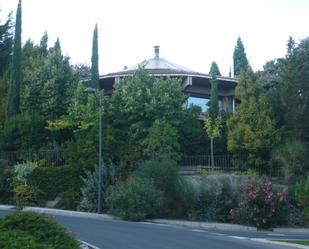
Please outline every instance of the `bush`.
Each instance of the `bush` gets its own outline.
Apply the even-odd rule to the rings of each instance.
[[[146,218],[151,218],[156,217],[159,213],[161,201],[160,196],[158,192],[151,181],[145,178],[132,177],[125,182],[110,188],[107,194],[108,212],[113,215],[117,216],[124,219],[136,221],[142,220]]]
[[[22,213],[18,212],[1,219],[0,220],[0,248],[15,249],[23,248],[32,249],[50,249],[54,248],[61,249],[79,249],[79,243],[71,235],[66,232],[66,230],[48,218],[44,216],[30,213]]]
[[[15,165],[14,168],[14,172],[15,176],[14,177],[14,181],[18,183],[19,184],[27,184],[28,180],[28,178],[31,174],[34,169],[37,168],[37,164],[33,162],[27,162],[23,163],[20,163]]]
[[[281,146],[274,150],[272,154],[273,161],[279,163],[283,168],[284,175],[287,182],[295,182],[296,177],[303,177],[305,172],[309,172],[309,157],[308,144],[300,141],[294,140],[288,140],[285,144]]]
[[[209,177],[203,177],[201,184],[197,190],[197,199],[196,204],[194,210],[191,215],[191,219],[200,220],[214,221],[225,222],[229,221],[229,211],[236,206],[236,200],[235,187],[229,182],[227,177],[217,177],[211,176]]]
[[[42,193],[42,200],[46,201],[50,200],[54,200],[58,196],[62,196],[62,199],[58,205],[59,208],[68,209],[76,209],[79,203],[80,195],[80,189],[82,185],[82,181],[80,177],[84,175],[85,168],[80,167],[66,166],[62,166],[58,167],[39,167],[35,169],[32,173],[29,178],[29,183],[34,186],[37,186]]]
[[[257,181],[249,180],[246,184],[242,186],[240,199],[238,208],[230,210],[231,216],[234,221],[243,223],[253,225],[261,229],[267,229],[275,225],[279,224],[283,224],[287,223],[288,212],[287,205],[286,197],[285,193],[281,192],[275,193],[272,188],[272,184],[270,180],[265,180]],[[277,212],[281,212],[278,215]]]
[[[13,198],[13,191],[12,186],[13,172],[0,169],[0,203],[9,203]]]
[[[151,180],[156,188],[160,192],[162,201],[161,211],[160,212],[161,216],[165,216],[174,217],[180,218],[187,217],[194,205],[195,196],[193,188],[189,182],[185,181],[183,177],[179,175],[177,166],[175,162],[168,160],[155,159],[153,160],[147,161],[141,164],[138,169],[136,173],[137,176]]]
[[[309,175],[305,181],[303,181],[297,182],[295,186],[295,198],[298,206],[303,212],[304,217],[307,222],[309,222]]]

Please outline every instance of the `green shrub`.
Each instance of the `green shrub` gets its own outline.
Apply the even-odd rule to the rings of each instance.
[[[306,180],[297,182],[295,186],[295,198],[298,206],[303,212],[304,217],[309,223],[309,175]]]
[[[47,249],[51,248],[64,249],[79,249],[79,243],[63,228],[54,222],[50,219],[44,216],[31,213],[22,213],[18,212],[0,219],[0,245],[5,242],[5,246],[0,246],[0,248],[8,248],[12,249],[17,248],[37,249],[38,248]]]
[[[80,167],[66,166],[62,166],[58,167],[39,167],[34,170],[29,178],[30,185],[37,186],[42,193],[42,200],[46,201],[50,200],[54,200],[58,196],[62,196],[62,199],[58,207],[66,209],[76,209],[79,203],[80,195],[80,189],[82,185],[82,181],[80,177],[84,175],[84,168]]]
[[[83,185],[81,189],[81,200],[78,207],[78,210],[90,212],[95,212],[97,211],[98,203],[98,198],[99,172],[99,168],[95,166],[95,170],[93,172],[89,171],[86,171],[86,176],[81,178],[83,182]]]
[[[28,178],[31,174],[36,167],[37,169],[37,164],[34,162],[25,162],[23,163],[19,163],[14,166],[14,181],[18,183],[16,184],[27,184],[28,180]]]
[[[219,177],[212,176],[208,177],[203,177],[200,185],[197,191],[197,199],[196,204],[194,210],[191,215],[191,218],[198,220],[216,221],[223,222],[227,222],[229,219],[229,211],[236,206],[236,195],[235,193],[237,190],[228,179],[227,177]]]
[[[185,181],[183,177],[179,175],[178,171],[178,167],[174,161],[158,159],[147,161],[141,164],[136,173],[137,176],[151,180],[156,188],[160,191],[161,195],[162,203],[160,214],[164,216],[179,218],[187,217],[194,205],[194,190],[189,182]]]
[[[146,218],[152,218],[158,216],[161,202],[159,193],[155,188],[153,184],[149,179],[136,177],[132,177],[125,182],[110,188],[107,194],[108,212],[113,215],[117,216],[124,219],[137,221],[142,220]]]
[[[286,181],[290,182],[294,182],[297,177],[303,177],[305,172],[309,172],[309,157],[308,144],[304,142],[295,140],[288,140],[285,144],[281,146],[274,150],[272,154],[272,158],[275,163],[279,163],[283,168],[283,170]]]
[[[27,233],[20,231],[16,231],[8,230],[6,231],[1,231],[0,236],[0,248],[3,249],[19,249],[23,248],[28,249],[53,249],[51,246],[41,243],[36,242],[36,238],[31,235],[28,235]]]
[[[12,171],[8,171],[0,169],[0,203],[8,203],[12,201],[13,199],[13,189],[12,187],[13,173]]]

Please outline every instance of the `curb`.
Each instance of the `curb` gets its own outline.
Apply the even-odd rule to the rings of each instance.
[[[254,231],[258,230],[254,227],[247,226],[234,224],[217,223],[205,222],[190,221],[178,220],[171,220],[159,219],[155,219],[153,220],[147,220],[148,222],[166,224],[177,225],[186,227],[199,228],[209,228],[214,229],[236,231],[234,230],[241,231]]]
[[[280,245],[285,246],[287,246],[295,248],[304,249],[309,249],[309,246],[302,245],[298,244],[290,243],[278,241],[269,240],[265,239],[255,238],[250,240],[264,243]]]
[[[58,209],[47,208],[33,207],[27,207],[29,206],[22,208],[22,211],[24,211],[40,213],[55,215],[71,216],[78,217],[96,218],[105,219],[115,219],[111,216],[106,214],[101,214],[85,212],[75,211],[66,210]],[[0,205],[0,210],[16,210],[15,207],[16,206],[8,205]]]

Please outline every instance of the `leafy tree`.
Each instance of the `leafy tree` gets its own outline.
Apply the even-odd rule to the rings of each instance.
[[[99,74],[98,63],[99,59],[98,54],[98,30],[97,25],[96,23],[95,28],[93,34],[93,39],[92,52],[91,63],[92,61],[91,68],[91,83],[94,88],[99,88]]]
[[[237,107],[235,113],[228,119],[228,150],[233,153],[240,153],[249,154],[251,158],[251,162],[260,165],[265,165],[270,151],[278,140],[278,132],[275,128],[275,122],[273,116],[271,107],[263,91],[261,86],[257,83],[256,78],[250,67],[249,69],[241,73],[236,90],[236,96],[241,102]]]
[[[238,37],[237,41],[233,54],[234,73],[235,76],[241,75],[240,74],[242,70],[246,70],[249,65],[248,60],[246,56],[245,50],[244,46],[240,37]]]
[[[178,138],[177,129],[165,121],[156,120],[153,124],[153,126],[149,128],[147,137],[145,139],[142,143],[145,146],[144,153],[145,156],[160,158],[161,157],[170,159],[174,160],[178,160],[179,158],[180,147],[178,142]]]
[[[89,80],[91,77],[91,69],[88,65],[84,64],[78,64],[73,66],[73,70],[78,80],[78,81],[82,81]]]
[[[21,77],[21,30],[22,26],[21,13],[22,9],[21,8],[21,0],[19,0],[18,6],[17,8],[15,28],[14,43],[13,58],[12,73],[12,77],[10,82],[7,103],[6,117],[9,118],[14,116],[20,112],[20,90],[22,78]]]
[[[308,130],[309,124],[309,107],[308,103],[309,95],[309,37],[300,42],[297,46],[289,44],[288,51],[286,58],[282,60],[281,69],[281,81],[277,88],[276,92],[274,94],[274,99],[276,99],[273,103],[275,111],[280,122],[284,129],[286,135],[301,140],[309,141],[309,134]]]
[[[214,154],[213,143],[214,139],[220,137],[221,135],[222,123],[220,117],[209,117],[209,118],[205,120],[204,127],[210,139],[211,143],[211,160],[212,168],[214,171]]]
[[[118,160],[122,160],[128,167],[135,167],[138,161],[143,159],[145,148],[144,143],[147,136],[147,147],[154,149],[161,142],[157,139],[163,139],[161,143],[167,143],[166,139],[160,135],[156,140],[154,145],[148,144],[155,141],[149,137],[152,137],[149,130],[152,126],[151,134],[158,132],[158,126],[163,125],[165,128],[160,133],[167,129],[173,132],[171,134],[176,134],[173,130],[180,130],[183,124],[182,119],[184,115],[184,111],[183,106],[187,98],[183,93],[179,81],[174,79],[163,79],[150,77],[145,70],[141,68],[131,77],[126,78],[121,82],[115,86],[115,90],[110,100],[110,104],[106,110],[105,117],[106,129],[105,134],[109,134],[106,140],[106,148],[110,153],[111,158]],[[172,143],[170,148],[177,149],[173,144],[178,140],[178,135],[173,136]],[[149,151],[145,154],[149,155]]]

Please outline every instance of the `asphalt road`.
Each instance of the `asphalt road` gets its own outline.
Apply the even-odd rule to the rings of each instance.
[[[213,229],[192,229],[192,228],[144,222],[130,222],[117,220],[77,217],[58,215],[53,215],[56,221],[73,232],[77,238],[87,242],[102,249],[278,249],[293,248],[280,245],[274,245],[256,241],[255,238],[278,239],[276,240],[289,239],[308,239],[308,234],[296,233],[283,233],[263,232],[249,231],[245,232],[241,231],[229,231]],[[11,213],[11,211],[0,211],[0,217]]]

